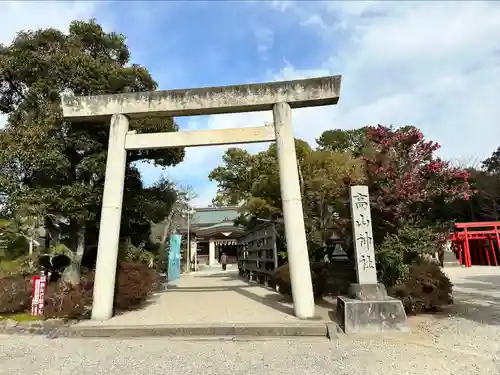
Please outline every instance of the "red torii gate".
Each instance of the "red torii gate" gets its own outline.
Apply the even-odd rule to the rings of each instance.
[[[500,255],[500,222],[473,222],[469,223],[455,223],[455,231],[449,238],[452,243],[452,249],[462,265],[469,267],[473,264],[480,265],[491,265],[498,266],[498,259],[497,255]]]

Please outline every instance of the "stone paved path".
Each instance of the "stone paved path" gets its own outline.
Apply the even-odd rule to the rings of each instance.
[[[238,270],[233,268],[224,272],[220,270],[209,270],[182,276],[175,285],[169,285],[168,290],[155,295],[147,306],[142,309],[117,316],[105,322],[86,321],[78,324],[88,326],[105,325],[110,326],[114,325],[123,326],[176,324],[180,325],[230,323],[273,323],[304,322],[293,316],[293,306],[290,300],[267,288],[253,283],[249,283],[238,277]],[[330,321],[329,314],[335,307],[334,300],[329,302],[325,301],[321,306],[317,306],[317,314],[323,321]]]

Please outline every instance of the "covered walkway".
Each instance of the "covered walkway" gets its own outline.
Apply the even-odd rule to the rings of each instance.
[[[248,282],[238,276],[238,270],[234,266],[225,272],[218,270],[206,270],[182,276],[175,284],[169,284],[166,290],[154,295],[146,306],[139,310],[125,313],[103,322],[87,321],[78,324],[87,326],[114,326],[177,325],[259,323],[283,323],[304,322],[294,316],[293,305],[290,298],[283,296],[264,286]],[[318,319],[310,322],[331,321],[332,312],[335,308],[335,300],[325,301],[315,308]]]

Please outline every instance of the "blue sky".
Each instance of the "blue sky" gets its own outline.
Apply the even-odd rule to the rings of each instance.
[[[291,2],[287,1],[135,2],[130,1],[116,2],[94,1],[76,2],[0,2],[0,42],[9,42],[17,30],[44,27],[55,27],[65,30],[71,20],[95,18],[108,30],[123,33],[128,39],[133,61],[146,66],[163,89],[222,85],[338,74],[343,74],[341,98],[337,106],[297,110],[293,114],[295,135],[313,143],[323,130],[330,128],[351,128],[375,124],[417,125],[426,136],[442,144],[441,155],[453,161],[476,162],[487,156],[500,145],[500,107],[497,103],[500,90],[500,46],[497,39],[500,34],[500,2],[425,2],[365,2],[359,1]],[[186,159],[181,165],[166,170],[156,169],[149,165],[141,167],[145,181],[150,184],[163,174],[182,185],[191,185],[198,195],[193,204],[200,205],[209,203],[215,194],[216,186],[208,182],[207,174],[219,164],[225,147],[188,148]],[[259,113],[180,118],[181,130],[258,126],[271,119],[271,113]],[[252,145],[249,149],[255,151],[264,147]]]

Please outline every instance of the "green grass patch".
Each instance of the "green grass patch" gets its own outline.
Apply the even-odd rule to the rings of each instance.
[[[0,315],[0,320],[6,319],[10,319],[19,322],[34,321],[38,321],[42,319],[42,317],[40,316],[33,316],[29,314],[25,313],[17,313],[15,314],[6,314]]]
[[[9,275],[15,273],[19,271],[20,265],[18,261],[12,260],[4,260],[0,261],[0,276],[4,276]]]

